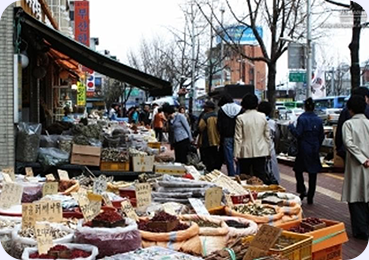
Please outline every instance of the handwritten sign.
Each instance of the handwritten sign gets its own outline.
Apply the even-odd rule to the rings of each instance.
[[[38,253],[41,254],[47,254],[49,250],[53,245],[51,229],[51,227],[49,223],[36,222],[35,227],[35,232],[37,243]]]
[[[208,210],[213,208],[221,206],[221,202],[223,194],[222,188],[220,187],[213,187],[208,189],[207,189],[205,193],[205,206]]]
[[[268,254],[268,250],[262,249],[261,249],[254,247],[250,246],[247,251],[243,259],[244,260],[251,260],[256,259],[267,256]]]
[[[137,205],[138,209],[139,207],[143,207],[151,204],[151,198],[152,200],[151,193],[151,187],[149,183],[140,183],[135,185],[136,193]]]
[[[47,200],[43,201],[35,202],[35,215],[36,221],[40,221],[57,222],[57,223],[62,222],[63,218],[62,213],[63,213],[61,201]]]
[[[62,180],[69,180],[69,175],[67,171],[57,169],[59,170],[57,170],[59,177],[59,179]]]
[[[281,234],[282,233],[282,229],[267,225],[263,225],[259,230],[256,235],[254,239],[252,241],[250,245],[252,247],[256,247],[256,248],[269,250],[275,243]]]
[[[35,225],[36,220],[35,213],[35,204],[31,203],[23,203],[22,206],[22,229],[33,228]]]
[[[48,174],[45,176],[47,181],[55,181],[55,178],[53,174]]]
[[[9,174],[10,178],[11,176],[12,181],[15,181],[15,173],[14,168],[8,167],[10,168],[6,168],[2,169],[2,172]]]
[[[57,182],[46,182],[43,186],[42,192],[43,196],[52,195],[57,194],[58,193],[59,183]]]
[[[209,212],[208,211],[200,199],[199,199],[190,198],[188,199],[191,205],[198,215],[201,215],[210,216]]]
[[[27,177],[34,177],[34,173],[32,167],[27,167],[25,168],[26,176]]]
[[[8,182],[9,183],[13,182],[10,176],[8,176],[10,175],[6,173],[2,173],[4,182]]]
[[[2,191],[0,197],[0,208],[7,209],[14,205],[20,205],[23,192],[23,186],[20,185],[15,183],[4,183]]]
[[[121,207],[122,211],[126,216],[127,217],[132,219],[136,221],[138,221],[138,217],[136,213],[129,200],[125,200],[121,202]]]
[[[88,196],[86,194],[80,193],[72,193],[72,195],[78,202],[80,208],[85,220],[88,222],[88,221],[92,221],[100,212],[101,208],[101,199],[99,200],[90,200]]]
[[[106,206],[113,207],[113,205],[110,199],[108,194],[107,193],[103,193],[102,196]]]
[[[93,187],[93,193],[97,194],[101,194],[106,191],[107,187],[107,179],[105,175],[100,175],[99,177],[94,180]]]

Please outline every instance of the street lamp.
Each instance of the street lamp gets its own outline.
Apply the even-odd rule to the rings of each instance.
[[[223,71],[224,65],[224,48],[223,39],[224,38],[220,37],[221,43],[221,53],[220,57],[221,65],[221,85],[224,85],[224,69]],[[220,10],[221,14],[221,25],[223,28],[224,16],[225,9],[222,3]]]

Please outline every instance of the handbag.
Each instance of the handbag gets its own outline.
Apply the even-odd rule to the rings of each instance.
[[[298,150],[298,143],[296,138],[293,138],[291,141],[291,142],[288,149],[288,156],[291,156],[296,157],[299,151]]]

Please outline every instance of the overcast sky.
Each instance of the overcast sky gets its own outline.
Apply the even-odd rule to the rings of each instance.
[[[106,49],[110,51],[112,55],[116,55],[121,62],[127,63],[127,51],[137,48],[142,39],[151,39],[157,36],[165,39],[171,36],[167,28],[178,28],[180,31],[183,27],[183,15],[179,6],[185,0],[158,0],[154,1],[142,0],[129,1],[115,0],[104,1],[100,0],[90,0],[91,24],[91,37],[98,37],[100,41],[99,51]],[[350,59],[350,53],[348,46],[351,40],[351,29],[330,29],[328,32],[329,36],[318,39],[317,58],[319,62],[324,58],[336,63],[340,61],[349,63]],[[360,58],[362,62],[369,59],[369,50],[366,43],[369,43],[369,28],[362,31]],[[280,61],[278,65],[278,70],[277,83],[283,79],[287,73],[287,58],[285,54]],[[332,23],[337,22],[339,19],[337,14],[332,19]],[[332,6],[335,10],[340,8],[338,8]]]

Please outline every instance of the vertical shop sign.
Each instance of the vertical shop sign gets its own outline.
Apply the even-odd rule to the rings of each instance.
[[[75,37],[76,41],[77,41],[87,46],[91,45],[90,44],[90,30],[89,9],[89,1],[76,1],[74,2],[75,6]]]
[[[86,87],[83,83],[79,82],[77,84],[77,106],[85,106],[86,104]]]

